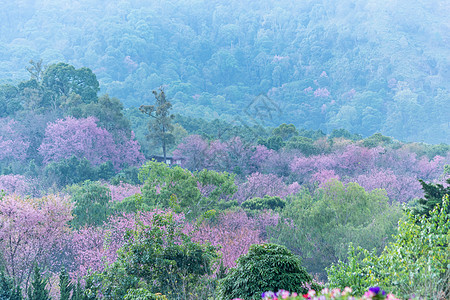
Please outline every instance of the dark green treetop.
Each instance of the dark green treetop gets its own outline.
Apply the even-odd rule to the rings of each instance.
[[[286,247],[275,244],[263,244],[261,245],[252,245],[248,253],[239,257],[235,268],[230,269],[227,275],[219,284],[219,299],[227,300],[235,298],[250,299],[260,299],[263,292],[272,291],[276,292],[282,289],[292,292],[302,293],[306,293],[307,289],[301,286],[305,283],[312,282],[312,277],[307,273],[306,269],[302,266],[300,258],[289,251]]]

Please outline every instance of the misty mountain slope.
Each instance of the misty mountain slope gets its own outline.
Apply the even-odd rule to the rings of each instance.
[[[100,80],[102,91],[119,98],[128,106],[136,106],[152,100],[150,91],[163,84],[177,111],[187,115],[269,125],[289,122],[301,127],[329,131],[341,127],[365,135],[381,132],[399,139],[432,142],[450,142],[450,60],[450,4],[446,0],[423,1],[281,1],[158,1],[150,4],[146,1],[7,1],[0,13],[0,82],[16,81],[28,78],[26,67],[30,59],[43,59],[46,64],[62,61],[91,68]],[[249,117],[246,109],[259,94],[267,95],[277,110],[270,117],[266,114]]]

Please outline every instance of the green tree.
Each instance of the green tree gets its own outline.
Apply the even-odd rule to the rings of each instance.
[[[155,207],[162,208],[171,208],[178,212],[184,212],[188,217],[192,218],[197,216],[207,210],[215,208],[220,202],[228,200],[237,190],[234,180],[234,175],[224,172],[221,173],[204,169],[201,171],[191,172],[178,166],[170,167],[163,163],[152,161],[144,165],[140,171],[139,177],[144,184],[142,190],[143,201],[145,205],[151,208]]]
[[[219,299],[227,300],[235,298],[250,299],[260,299],[263,292],[270,291],[277,291],[281,289],[287,290],[291,292],[306,293],[307,289],[302,286],[306,283],[310,283],[312,279],[303,266],[300,259],[295,255],[289,251],[286,247],[274,244],[264,244],[260,245],[252,245],[248,253],[239,257],[236,263],[236,267],[229,270],[225,278],[219,282]]]
[[[390,137],[384,136],[380,133],[376,133],[371,136],[363,140],[363,146],[370,148],[374,148],[378,146],[385,146],[393,143],[393,139]]]
[[[46,91],[46,96],[50,105],[55,109],[59,108],[66,98],[70,96],[73,92],[81,97],[83,103],[89,103],[97,101],[97,93],[99,90],[99,83],[97,80],[96,76],[90,69],[85,67],[78,69],[71,65],[64,63],[59,63],[48,66],[48,67],[43,74],[42,79],[42,85]]]
[[[274,210],[278,209],[282,210],[285,207],[286,203],[284,200],[277,196],[270,196],[266,195],[262,198],[257,197],[249,199],[245,201],[241,204],[242,208],[246,209],[255,210],[259,210],[270,209]]]
[[[7,84],[3,85],[0,85],[0,117],[12,116],[18,111],[22,109],[22,106],[20,102],[19,95],[19,91],[17,87]]]
[[[38,267],[36,263],[34,267],[34,272],[33,281],[28,289],[28,300],[50,300],[49,293],[47,289],[46,291],[47,280],[43,278],[42,278],[39,267]]]
[[[109,188],[99,182],[93,182],[88,180],[78,185],[72,185],[65,190],[72,196],[72,201],[76,204],[72,212],[75,216],[72,221],[73,227],[79,228],[85,225],[102,225],[107,219],[110,214],[110,206],[111,194]]]
[[[154,141],[155,143],[159,143],[162,147],[164,162],[166,161],[166,151],[168,146],[174,142],[174,137],[172,133],[173,129],[172,122],[175,116],[168,111],[172,108],[172,105],[166,98],[164,91],[160,89],[159,93],[156,91],[152,91],[156,99],[156,105],[141,105],[139,109],[142,113],[149,115],[150,119],[148,127],[149,131],[147,138]]]
[[[117,132],[131,132],[130,121],[124,116],[123,112],[124,108],[122,102],[118,99],[113,97],[109,97],[106,93],[106,95],[100,96],[96,102],[92,102],[88,104],[83,107],[82,117],[95,116],[98,120],[97,125],[103,128],[115,135],[115,138],[117,138]]]
[[[301,136],[294,136],[287,142],[285,147],[288,149],[295,149],[299,150],[306,156],[315,155],[319,153],[319,149],[315,146],[313,140],[310,138],[305,137]]]
[[[30,73],[32,79],[36,80],[37,82],[41,82],[43,73],[47,67],[43,64],[43,60],[41,59],[38,61],[30,60],[29,64],[31,65],[25,69]]]
[[[281,149],[281,148],[285,146],[285,142],[284,142],[282,137],[278,136],[272,136],[267,139],[260,139],[258,140],[258,144],[266,146],[269,150],[270,149],[277,151]]]
[[[424,197],[418,200],[419,207],[413,211],[415,214],[420,215],[430,216],[431,212],[437,204],[441,204],[443,199],[445,195],[450,195],[450,186],[445,187],[445,186],[441,184],[427,183],[422,180],[419,180],[422,186],[424,193]],[[450,184],[450,177],[447,181],[447,184]],[[446,213],[450,213],[449,209]]]
[[[312,193],[305,189],[298,194],[289,199],[281,215],[282,219],[291,220],[292,223],[280,222],[273,230],[269,231],[270,240],[286,246],[293,252],[301,257],[308,271],[320,275],[322,279],[326,280],[325,268],[347,257],[346,248],[350,242],[368,249],[376,248],[381,251],[395,230],[397,222],[401,215],[401,210],[397,205],[389,203],[385,190],[374,190],[369,193],[356,183],[349,183],[345,185],[339,181],[333,180]]]
[[[107,180],[108,179],[115,175],[114,165],[109,161],[97,166],[93,166],[87,158],[80,159],[73,155],[72,157],[55,162],[51,162],[45,167],[44,172],[47,183],[51,185],[55,184],[59,187],[64,187],[71,184],[76,184],[87,180],[91,180],[93,181],[101,179]]]
[[[414,297],[421,299],[444,299],[450,296],[450,216],[448,212],[449,198],[447,194],[439,205],[438,203],[428,216],[423,215],[419,216],[408,210],[406,217],[400,220],[394,240],[379,255],[374,251],[370,252],[360,248],[356,250],[351,245],[347,261],[340,261],[327,270],[330,287],[340,287],[351,286],[356,293],[361,293],[368,287],[376,285],[401,297],[407,299]]]
[[[126,243],[118,252],[118,260],[100,274],[95,274],[91,277],[98,288],[97,293],[101,293],[105,299],[123,299],[126,294],[129,299],[135,299],[132,295],[154,294],[161,293],[171,299],[195,299],[201,279],[207,275],[211,275],[213,263],[218,259],[218,253],[215,247],[208,244],[201,244],[192,242],[190,237],[182,232],[183,228],[182,220],[175,220],[172,214],[155,214],[151,226],[138,225],[136,230],[128,232],[125,237]]]
[[[290,139],[295,136],[297,136],[300,134],[299,133],[295,126],[292,124],[287,125],[287,124],[284,123],[279,126],[273,129],[272,134],[274,136],[278,136],[282,138],[284,142]]]

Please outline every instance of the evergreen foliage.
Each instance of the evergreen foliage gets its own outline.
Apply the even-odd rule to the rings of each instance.
[[[270,196],[266,195],[262,198],[257,197],[249,199],[245,201],[241,204],[242,208],[246,209],[255,210],[262,210],[266,209],[277,210],[275,209],[281,210],[285,207],[286,203],[286,201],[282,200],[280,197],[276,196]]]
[[[166,162],[167,147],[174,143],[173,127],[172,122],[175,116],[169,112],[171,110],[172,106],[171,102],[167,101],[164,91],[161,88],[158,94],[157,90],[152,92],[156,99],[156,105],[141,105],[139,109],[142,113],[149,115],[150,119],[148,125],[149,133],[146,137],[151,140],[156,144],[160,144],[162,148],[163,157]]]
[[[20,287],[15,285],[14,281],[13,279],[8,277],[2,269],[0,272],[0,299],[3,300],[22,300],[22,292]]]
[[[60,300],[69,300],[71,299],[71,295],[73,288],[71,283],[70,280],[69,274],[68,274],[66,269],[63,267],[61,270],[59,277],[60,296]]]
[[[225,300],[237,298],[248,299],[260,299],[263,292],[270,291],[277,291],[281,289],[304,294],[308,290],[303,287],[305,283],[310,283],[312,278],[301,264],[301,260],[289,251],[286,247],[274,244],[263,244],[261,245],[252,245],[248,253],[243,255],[237,260],[235,268],[230,269],[226,276],[219,284],[219,298]]]
[[[424,193],[424,198],[419,199],[417,203],[421,206],[413,211],[415,214],[420,215],[430,216],[431,211],[435,208],[437,204],[442,204],[442,200],[446,195],[450,195],[450,177],[447,181],[448,186],[446,187],[442,184],[427,183],[423,180],[419,180],[422,186]],[[446,212],[450,214],[450,209]]]
[[[75,205],[73,212],[75,216],[72,222],[74,227],[79,228],[85,225],[102,225],[106,220],[110,214],[110,209],[111,193],[109,188],[99,182],[93,182],[88,180],[78,185],[72,185],[65,190],[70,194]]]
[[[369,249],[377,248],[380,252],[388,243],[390,237],[394,232],[401,214],[401,210],[398,205],[389,203],[385,192],[378,189],[368,192],[356,183],[351,182],[346,184],[336,180],[331,180],[313,192],[303,189],[297,194],[291,197],[281,215],[281,220],[289,220],[289,222],[279,222],[276,227],[269,231],[270,240],[286,246],[293,252],[301,257],[303,264],[310,273],[318,274],[321,280],[326,280],[325,268],[346,258],[347,254],[343,246],[352,242],[356,245]]]
[[[343,288],[350,285],[356,294],[362,293],[369,286],[378,286],[393,293],[405,299],[417,298],[422,299],[446,299],[450,294],[450,214],[448,214],[449,198],[447,194],[440,203],[435,206],[428,216],[423,215],[419,216],[408,210],[406,218],[401,219],[393,242],[388,245],[379,256],[375,251],[370,251],[360,248],[356,249],[350,245],[347,261],[341,261],[328,269],[328,282],[332,288]]]
[[[49,293],[47,289],[46,291],[47,279],[42,278],[39,267],[35,263],[34,268],[34,272],[33,281],[28,289],[28,300],[50,300]]]
[[[214,208],[221,202],[229,199],[237,190],[234,180],[234,175],[224,172],[217,172],[204,169],[200,171],[191,172],[178,166],[170,167],[166,164],[153,161],[150,161],[142,167],[139,176],[144,184],[142,188],[142,201],[147,207],[154,208],[170,208],[178,212],[184,212],[189,218],[193,218],[207,210]]]
[[[213,262],[217,260],[218,256],[217,249],[209,244],[201,244],[193,242],[189,236],[182,233],[179,220],[175,220],[172,214],[155,214],[151,226],[139,225],[137,229],[127,233],[125,245],[118,251],[118,260],[100,274],[93,274],[90,278],[93,284],[91,290],[94,294],[101,293],[105,299],[122,299],[126,294],[129,299],[139,298],[145,295],[153,295],[160,292],[172,299],[184,299],[189,296],[194,298],[199,289],[199,284],[203,276],[211,275]],[[134,290],[137,286],[142,287],[144,290]]]

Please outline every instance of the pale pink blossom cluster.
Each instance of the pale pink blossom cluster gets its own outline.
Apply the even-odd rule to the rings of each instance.
[[[314,92],[314,96],[317,97],[319,97],[326,98],[330,96],[330,93],[327,88],[317,88]]]
[[[20,124],[13,120],[8,118],[0,118],[0,161],[9,160],[18,160],[22,161],[26,159],[26,152],[30,144],[22,133],[23,129]]]
[[[141,192],[141,186],[139,185],[133,185],[126,183],[121,182],[120,184],[116,185],[108,184],[108,188],[110,189],[111,193],[111,200],[114,202],[120,202],[124,199],[131,196],[142,193]]]
[[[106,162],[111,161],[117,170],[123,165],[135,166],[143,162],[144,157],[140,150],[140,145],[134,138],[134,132],[129,139],[123,132],[117,137],[118,141],[115,141],[111,133],[105,129],[97,126],[97,119],[93,117],[89,117],[84,119],[78,119],[71,117],[58,120],[56,122],[48,124],[43,141],[38,150],[42,156],[45,164],[74,156],[80,159],[85,158],[89,160],[93,165],[98,165]]]
[[[72,204],[68,198],[52,195],[41,198],[22,197],[17,195],[6,195],[0,202],[0,252],[2,255],[2,265],[7,275],[15,278],[16,282],[20,284],[28,282],[33,269],[33,264],[37,263],[41,266],[45,266],[44,272],[51,268],[58,268],[58,264],[69,256],[66,245],[67,235],[70,231],[67,223],[72,219]]]
[[[9,174],[7,175],[0,175],[0,190],[3,190],[4,193],[9,194],[16,194],[24,196],[28,194],[32,194],[32,185],[30,179],[27,179],[25,176],[21,175]]]

